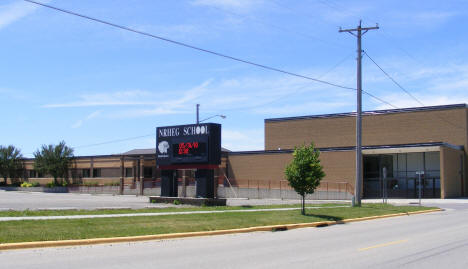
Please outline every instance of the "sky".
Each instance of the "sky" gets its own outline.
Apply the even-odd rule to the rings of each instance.
[[[116,154],[138,148],[151,148],[155,146],[155,127],[196,123],[196,104],[200,104],[200,119],[216,116],[205,122],[222,123],[222,146],[234,151],[264,150],[264,119],[271,118],[356,111],[356,91],[332,86],[234,61],[56,11],[19,0],[0,0],[0,84],[1,120],[0,145],[16,145],[27,158],[44,144],[57,144],[63,140],[74,149],[77,156]],[[363,56],[363,89],[387,103],[363,95],[363,110],[370,110],[421,106],[468,103],[468,1],[458,1],[368,1],[310,0],[298,1],[276,0],[197,0],[165,1],[135,0],[36,0],[41,2],[166,38],[260,64],[352,88],[356,88],[356,38],[348,33],[339,33],[339,28],[355,28],[361,19],[363,27],[379,25],[380,29],[367,32],[363,37],[362,48],[370,57]],[[370,59],[374,60],[386,73],[420,101],[413,100],[383,73]],[[214,115],[226,115],[225,119]]]

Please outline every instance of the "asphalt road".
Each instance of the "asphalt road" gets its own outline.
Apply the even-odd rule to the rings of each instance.
[[[449,210],[442,212],[352,223],[320,228],[309,228],[278,232],[266,232],[145,242],[73,247],[6,251],[0,252],[0,268],[114,268],[445,268],[468,268],[468,206],[445,206]]]

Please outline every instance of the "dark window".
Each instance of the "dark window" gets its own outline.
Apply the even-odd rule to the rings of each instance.
[[[125,168],[125,177],[132,177],[132,168]]]
[[[90,169],[83,169],[82,172],[82,176],[83,178],[87,178],[90,177]]]
[[[101,169],[99,168],[94,168],[93,171],[93,177],[101,177]]]
[[[44,176],[44,174],[40,172],[37,172],[37,177],[39,178],[43,178]]]
[[[144,167],[143,172],[144,172],[143,175],[144,178],[151,178],[152,176],[153,167]]]
[[[29,170],[29,178],[36,178],[36,174],[37,174],[35,170]]]

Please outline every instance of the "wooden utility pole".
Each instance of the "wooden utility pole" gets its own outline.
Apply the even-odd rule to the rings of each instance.
[[[357,37],[357,98],[356,131],[356,171],[355,190],[355,194],[352,203],[353,206],[361,206],[361,200],[362,166],[362,154],[361,150],[362,144],[362,103],[362,70],[361,65],[362,55],[361,42],[361,38],[366,32],[370,30],[379,29],[378,24],[374,27],[367,27],[363,28],[361,25],[361,19],[358,26],[358,27],[354,29],[342,29],[340,28],[339,32],[347,32]]]

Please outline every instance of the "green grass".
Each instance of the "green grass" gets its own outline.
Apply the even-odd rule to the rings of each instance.
[[[6,211],[0,211],[0,217],[13,217],[36,216],[54,216],[77,215],[91,215],[114,214],[141,213],[173,212],[202,211],[224,210],[255,209],[291,208],[300,208],[300,204],[283,204],[281,205],[250,206],[228,206],[206,207],[174,207],[156,208],[134,209],[109,209],[87,210],[34,210],[12,211],[14,210]],[[328,207],[350,205],[343,203],[330,203],[326,204],[307,204],[306,207]]]
[[[115,237],[184,232],[205,231],[280,224],[302,223],[329,220],[339,220],[362,217],[414,211],[431,208],[414,206],[396,206],[376,204],[365,204],[360,208],[355,207],[307,209],[307,216],[302,216],[299,210],[285,211],[255,212],[233,212],[204,214],[139,217],[124,217],[106,218],[86,219],[19,221],[0,222],[0,243],[58,240]]]

